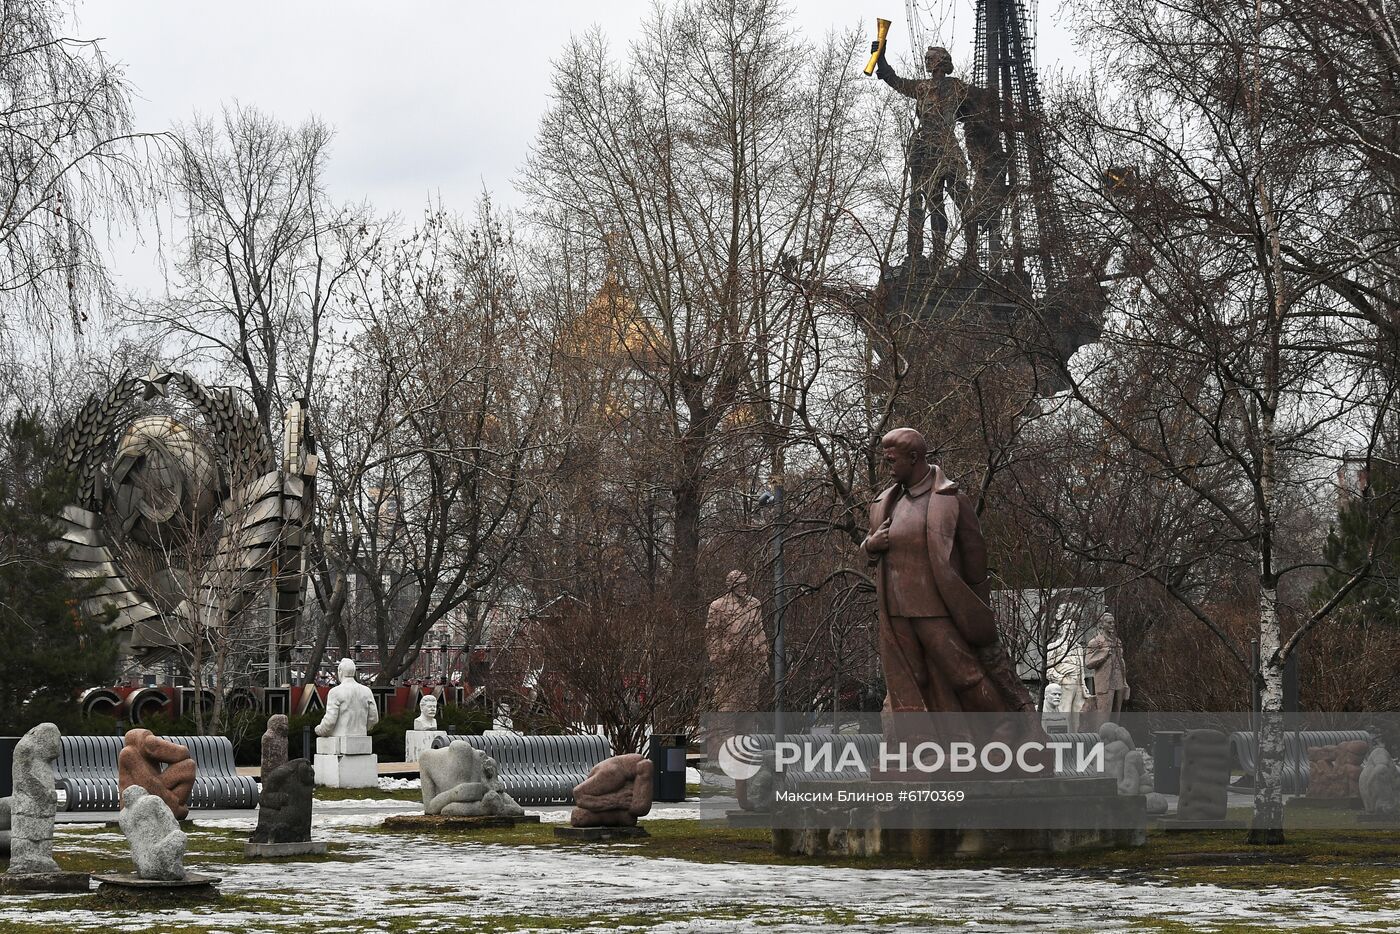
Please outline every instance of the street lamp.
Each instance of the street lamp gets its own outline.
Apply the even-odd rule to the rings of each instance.
[[[450,646],[450,636],[448,632],[444,631],[441,637],[441,649],[442,669],[443,675],[442,682],[445,692],[448,684],[449,664],[448,654]]]
[[[758,506],[762,508],[772,505],[775,509],[774,532],[772,542],[773,558],[774,614],[773,672],[774,682],[774,724],[775,744],[782,741],[784,734],[784,693],[786,673],[784,637],[785,585],[784,558],[785,511],[784,506],[784,478],[780,475],[775,475],[770,480],[769,489],[759,497]]]

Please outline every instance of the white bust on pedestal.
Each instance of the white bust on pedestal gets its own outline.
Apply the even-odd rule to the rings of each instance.
[[[1063,688],[1057,683],[1052,681],[1045,687],[1041,709],[1041,721],[1043,729],[1048,733],[1068,733],[1068,714],[1060,708],[1063,701]]]
[[[413,721],[413,729],[405,732],[405,762],[417,762],[422,752],[432,747],[433,740],[438,737],[446,737],[445,731],[437,729],[436,715],[438,705],[437,698],[431,694],[421,696],[419,703],[419,716]]]
[[[328,692],[325,712],[315,731],[318,737],[314,767],[317,784],[332,787],[373,787],[377,785],[377,758],[372,752],[372,743],[367,732],[378,722],[378,711],[372,691],[356,679],[356,667],[353,659],[341,659],[338,668],[339,684]]]

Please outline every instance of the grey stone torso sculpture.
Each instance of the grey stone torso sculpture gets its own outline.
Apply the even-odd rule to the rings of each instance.
[[[317,737],[356,737],[367,736],[378,720],[378,711],[372,691],[356,679],[356,667],[352,659],[342,659],[338,668],[339,684],[328,692],[325,711],[322,719],[315,729]]]
[[[268,772],[263,773],[262,790],[259,800],[258,823],[250,839],[254,843],[294,843],[310,841],[314,786],[314,770],[308,761],[300,758],[288,761]]]
[[[275,714],[269,717],[266,730],[261,739],[260,771],[266,787],[266,776],[288,761],[288,717],[283,714]]]
[[[576,806],[570,814],[570,824],[575,827],[609,827],[636,826],[638,818],[650,812],[653,798],[654,765],[650,760],[640,754],[624,754],[607,759],[593,767],[585,780],[572,790]]]
[[[160,798],[134,784],[121,793],[122,809],[118,819],[119,825],[129,842],[137,875],[142,879],[168,881],[179,881],[187,878],[183,863],[187,840],[169,806]]]
[[[1177,819],[1195,821],[1222,820],[1226,817],[1230,768],[1229,743],[1224,733],[1214,730],[1201,729],[1188,731],[1182,739],[1182,761]]]
[[[1385,815],[1393,817],[1400,816],[1400,770],[1384,745],[1378,743],[1369,753],[1363,763],[1359,781],[1359,790],[1365,813]]]
[[[469,817],[495,815],[512,816],[523,815],[524,811],[509,795],[499,777],[495,761],[466,742],[458,739],[445,748],[425,750],[420,756],[419,763],[422,797],[426,814],[450,817]]]
[[[54,816],[57,811],[53,767],[61,749],[61,735],[53,723],[41,723],[28,731],[14,748],[13,791],[10,808],[11,854],[8,872],[12,874],[55,873],[60,871],[52,857]]]

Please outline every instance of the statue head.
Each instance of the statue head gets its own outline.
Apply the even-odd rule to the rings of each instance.
[[[146,729],[136,728],[127,731],[124,735],[124,745],[133,748],[139,748],[147,738],[153,735],[151,731]]]
[[[928,447],[924,436],[918,431],[908,427],[894,429],[883,436],[882,441],[883,458],[892,478],[902,485],[909,486],[921,480],[929,470],[927,462]]]
[[[420,698],[419,705],[419,710],[421,715],[430,719],[435,717],[437,712],[438,704],[436,696],[432,694],[425,694]]]
[[[43,759],[52,759],[58,757],[61,752],[61,734],[57,726],[50,722],[43,722],[30,729],[24,736]]]
[[[1116,627],[1116,622],[1112,614],[1105,610],[1100,616],[1098,622],[1099,631],[1107,640],[1112,641],[1117,638]]]
[[[1044,711],[1058,711],[1063,699],[1063,687],[1057,683],[1051,683],[1045,688],[1042,709]]]
[[[337,672],[337,676],[340,683],[354,683],[356,680],[356,672],[357,670],[355,662],[349,658],[342,658],[338,665]]]
[[[742,598],[749,596],[749,581],[746,573],[738,569],[729,571],[726,577],[726,584],[728,592]]]
[[[288,730],[288,717],[284,714],[275,714],[269,717],[267,724],[267,730],[275,734],[286,737]]]
[[[927,72],[931,75],[938,76],[950,75],[953,70],[953,64],[951,56],[947,49],[942,47],[928,47],[925,56],[925,64]]]

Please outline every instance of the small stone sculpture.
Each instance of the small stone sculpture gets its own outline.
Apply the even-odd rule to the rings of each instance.
[[[304,757],[288,761],[268,772],[263,773],[257,826],[249,840],[254,843],[295,843],[309,841],[311,832],[313,791],[315,786],[314,769]]]
[[[757,773],[745,783],[744,793],[740,800],[741,807],[745,810],[768,811],[772,809],[778,784],[775,761],[775,753],[770,750],[759,754],[759,767]]]
[[[594,766],[585,780],[572,790],[576,806],[570,814],[570,824],[575,827],[614,827],[635,826],[639,817],[648,814],[652,806],[654,765],[650,760],[640,754],[625,754],[612,757]]]
[[[456,740],[445,748],[424,750],[419,759],[421,790],[426,814],[453,817],[468,817],[493,815],[520,816],[525,812],[509,795],[500,779],[495,761],[463,740]]]
[[[180,829],[175,815],[162,797],[149,793],[141,785],[131,785],[123,790],[121,797],[122,808],[118,822],[130,845],[137,875],[144,880],[180,881],[186,878],[183,860],[186,848],[186,835]]]
[[[1400,818],[1400,770],[1384,745],[1379,743],[1373,747],[1363,763],[1359,778],[1359,791],[1366,813]]]
[[[1354,798],[1360,795],[1359,782],[1363,762],[1371,750],[1366,740],[1353,740],[1330,746],[1308,748],[1309,771],[1306,796],[1310,798]]]
[[[262,737],[260,769],[266,787],[265,777],[288,761],[288,717],[284,714],[275,714],[268,718],[266,730]]]
[[[1226,735],[1218,730],[1200,729],[1185,732],[1182,743],[1182,761],[1177,819],[1183,821],[1199,821],[1222,820],[1226,817],[1230,769],[1229,746]]]
[[[1120,793],[1137,794],[1136,788],[1130,791],[1124,790],[1123,779],[1127,757],[1135,748],[1131,734],[1124,728],[1113,722],[1108,722],[1101,725],[1097,731],[1104,746],[1104,774],[1118,781]]]
[[[125,734],[125,744],[118,754],[118,785],[124,803],[126,790],[132,786],[138,786],[163,800],[178,821],[187,817],[190,797],[196,774],[196,766],[187,747],[161,739],[146,729],[132,729]],[[168,766],[162,771],[161,764]]]
[[[10,851],[11,804],[12,798],[8,797],[0,797],[0,855],[8,855]]]
[[[414,720],[413,729],[417,731],[434,731],[438,730],[436,718],[438,704],[436,696],[430,694],[425,694],[419,700],[419,716]]]
[[[52,723],[41,723],[28,731],[15,746],[13,754],[13,793],[9,808],[9,823],[11,827],[11,856],[8,870],[9,874],[56,873],[60,871],[52,856],[54,815],[57,811],[53,767],[61,749],[61,738],[58,728]]]

